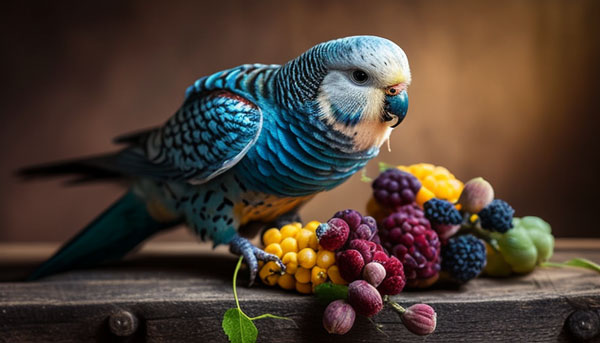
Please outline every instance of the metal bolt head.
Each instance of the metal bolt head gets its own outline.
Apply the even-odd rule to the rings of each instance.
[[[591,339],[599,335],[600,333],[600,317],[596,312],[592,311],[577,310],[568,317],[566,322],[566,326],[572,337],[580,341],[583,341]]]
[[[118,312],[111,315],[109,319],[109,327],[111,332],[116,335],[121,337],[128,336],[132,335],[137,330],[138,326],[138,321],[135,315],[128,311],[122,310]]]

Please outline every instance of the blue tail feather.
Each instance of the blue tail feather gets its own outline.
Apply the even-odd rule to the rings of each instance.
[[[28,280],[34,280],[48,275],[75,268],[81,268],[90,267],[106,261],[120,259],[144,240],[159,231],[173,226],[178,223],[165,223],[154,220],[147,211],[145,202],[131,191],[130,191],[121,198],[61,248],[61,249],[29,275]]]

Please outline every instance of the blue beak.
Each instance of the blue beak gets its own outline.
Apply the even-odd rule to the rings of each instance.
[[[402,122],[405,117],[407,113],[408,107],[408,96],[406,91],[403,91],[398,94],[394,95],[386,95],[385,104],[384,108],[386,112],[384,115],[384,119],[387,123],[387,121],[396,120],[396,122],[390,127],[395,128]]]

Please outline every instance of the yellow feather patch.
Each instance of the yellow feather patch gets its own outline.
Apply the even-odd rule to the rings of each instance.
[[[176,220],[179,216],[168,209],[159,201],[155,199],[150,199],[146,204],[147,209],[149,213],[152,218],[159,222],[170,222]]]
[[[253,197],[253,201],[247,205],[243,203],[237,203],[234,207],[234,212],[239,219],[240,217],[240,225],[244,225],[251,221],[269,222],[273,221],[282,215],[301,205],[314,196],[308,196],[293,198],[282,198],[268,195],[270,196],[263,196]],[[260,198],[260,200],[255,200]]]

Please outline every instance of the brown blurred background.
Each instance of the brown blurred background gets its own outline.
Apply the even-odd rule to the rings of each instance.
[[[406,121],[392,134],[392,153],[383,150],[378,160],[401,165],[424,161],[445,166],[463,180],[482,175],[495,186],[497,196],[511,203],[519,215],[538,215],[549,221],[558,236],[600,236],[597,219],[600,165],[598,130],[600,107],[599,1],[570,0],[550,1],[278,1],[88,1],[45,1],[4,4],[0,16],[1,70],[0,115],[0,241],[65,241],[119,196],[123,190],[115,185],[99,184],[64,188],[59,180],[22,183],[12,173],[21,166],[113,150],[112,136],[164,122],[180,105],[186,87],[202,75],[248,62],[284,63],[316,43],[338,37],[361,34],[381,35],[398,43],[409,55],[414,81],[409,91],[411,105]],[[356,176],[335,191],[317,196],[302,212],[306,220],[325,220],[338,209],[351,208],[364,209],[370,188]],[[189,233],[182,229],[163,235],[162,239],[189,239]],[[376,175],[376,162],[368,167],[369,175]]]

